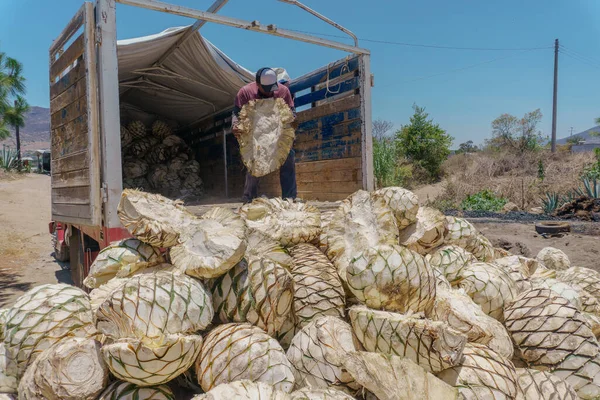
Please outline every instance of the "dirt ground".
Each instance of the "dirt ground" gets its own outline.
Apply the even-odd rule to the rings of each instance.
[[[0,242],[0,308],[12,304],[18,296],[32,287],[40,284],[61,282],[70,283],[70,273],[66,266],[56,262],[52,256],[53,251],[51,238],[48,232],[48,223],[50,219],[50,178],[45,175],[32,174],[14,177],[0,174]],[[552,238],[546,239],[536,234],[532,223],[494,222],[473,220],[474,225],[497,246],[511,247],[511,252],[534,257],[543,247],[550,246],[556,247],[566,252],[574,265],[600,270],[600,236],[595,236],[573,233],[560,238]],[[415,191],[423,201],[436,195],[440,188],[433,184],[433,187],[424,187]],[[190,208],[197,212],[201,211],[203,205]]]
[[[48,232],[48,224],[50,220],[50,177],[45,175],[30,174],[15,177],[3,175],[0,180],[0,308],[12,304],[17,297],[32,287],[43,283],[70,282],[70,273],[58,264],[51,255],[53,251],[51,237]]]

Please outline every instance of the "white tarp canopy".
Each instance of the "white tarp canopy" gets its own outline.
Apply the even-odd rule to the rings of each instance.
[[[186,32],[188,27],[169,28],[158,34],[132,39],[118,41],[117,45],[122,119],[140,119],[149,123],[157,117],[177,122],[180,127],[192,124],[210,115],[233,106],[234,97],[241,87],[254,80],[254,74],[232,60],[206,39],[196,32],[190,37],[160,65],[154,65],[178,40]]]

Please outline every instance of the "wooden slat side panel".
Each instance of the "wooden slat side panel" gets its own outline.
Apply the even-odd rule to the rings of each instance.
[[[59,158],[51,160],[51,170],[53,174],[59,174],[59,173],[75,171],[83,169],[90,167],[89,166],[87,151],[83,151],[81,152],[75,153]]]
[[[340,83],[334,88],[335,92],[334,94],[327,88],[322,89],[297,97],[294,102],[295,106],[298,107],[331,97],[337,95],[353,90],[358,89],[360,85],[360,81],[359,77],[353,77]]]
[[[50,70],[50,78],[52,82],[56,77],[68,67],[73,64],[76,59],[77,59],[83,54],[85,41],[84,38],[84,34],[81,34],[57,60],[51,65]]]
[[[299,112],[297,116],[297,120],[299,124],[299,129],[301,129],[302,123],[312,120],[320,118],[327,115],[345,111],[352,109],[356,109],[360,107],[360,96],[352,94],[352,96],[333,102],[317,107],[311,108],[307,110]]]
[[[52,188],[52,204],[67,204],[90,205],[90,186],[80,186],[78,187],[74,187]]]
[[[84,169],[54,174],[52,176],[52,180],[51,185],[52,189],[65,188],[69,187],[73,187],[90,186],[89,172],[89,168]]]
[[[87,114],[84,114],[65,125],[52,130],[51,145],[51,150],[52,158],[57,158],[81,151],[87,150],[88,146],[88,137],[87,133],[88,129],[87,118]]]
[[[71,204],[52,204],[52,217],[60,221],[65,221],[62,217],[68,217],[87,220],[91,217],[91,213],[89,205]]]
[[[320,69],[295,79],[290,84],[290,90],[292,93],[296,93],[305,89],[310,88],[324,82],[328,79],[333,79],[351,71],[357,70],[359,66],[358,57],[354,57],[352,58],[339,60]]]
[[[50,99],[52,100],[62,93],[75,83],[85,76],[86,72],[86,69],[81,56],[78,60],[77,65],[58,81],[50,86]]]
[[[51,123],[52,129],[58,128],[72,121],[83,114],[87,114],[87,96],[83,96],[65,107],[55,112],[51,116]]]
[[[64,108],[86,94],[86,79],[80,79],[69,87],[63,92],[52,100],[51,99],[50,106],[50,110],[51,114],[52,114]]]

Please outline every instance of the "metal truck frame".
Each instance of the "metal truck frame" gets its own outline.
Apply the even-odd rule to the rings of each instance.
[[[228,0],[217,0],[206,12],[153,0],[97,0],[93,2],[85,2],[51,46],[49,51],[52,175],[52,221],[48,229],[55,238],[55,253],[58,259],[71,260],[71,273],[75,284],[80,286],[98,252],[112,242],[131,236],[120,224],[117,211],[122,189],[119,94],[116,23],[116,2],[196,19],[182,38],[159,59],[158,64],[167,58],[189,37],[208,22],[239,28],[328,47],[348,52],[351,56],[293,80],[289,88],[296,96],[296,106],[311,106],[307,111],[298,112],[300,124],[297,136],[304,139],[296,169],[308,178],[298,181],[307,198],[338,200],[357,189],[373,190],[371,113],[371,88],[373,81],[370,69],[370,52],[358,46],[358,41],[351,32],[294,0],[281,0],[297,5],[352,36],[356,45],[350,45],[280,28],[272,24],[264,25],[257,21],[248,21],[216,15]],[[192,129],[179,135],[202,152],[202,144],[210,140],[223,142],[224,176],[224,192],[227,197],[234,182],[228,182],[228,141],[232,142],[230,131],[231,110],[223,110],[200,129]],[[269,190],[276,196],[278,183],[273,183]],[[331,95],[330,85],[336,85],[335,97]]]

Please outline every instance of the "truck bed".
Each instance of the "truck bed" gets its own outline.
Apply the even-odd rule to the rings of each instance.
[[[200,216],[207,212],[210,208],[215,207],[220,207],[227,208],[233,211],[237,211],[243,204],[240,202],[233,202],[221,199],[222,200],[213,200],[209,203],[204,201],[196,203],[186,204],[184,205],[189,211],[198,216]],[[339,207],[340,203],[339,201],[335,202],[319,201],[308,201],[308,204],[312,205],[316,207],[322,212],[330,212],[335,211]]]

